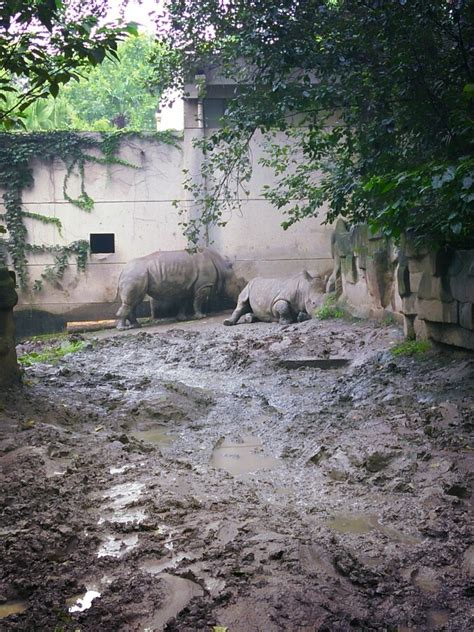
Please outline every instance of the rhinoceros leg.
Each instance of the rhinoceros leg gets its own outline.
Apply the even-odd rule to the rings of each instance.
[[[134,278],[132,283],[127,279],[123,280],[119,280],[119,293],[122,303],[116,315],[118,319],[117,326],[118,329],[126,329],[132,327],[140,327],[136,317],[136,309],[145,296],[146,292],[146,278],[136,280]],[[131,325],[127,325],[127,319]]]
[[[305,322],[303,321],[311,320],[311,316],[306,312],[304,311],[300,311],[297,316],[297,322]]]
[[[209,300],[213,286],[212,285],[206,285],[201,287],[196,290],[193,303],[193,309],[195,317],[199,319],[207,317],[203,311],[203,307]]]
[[[241,318],[241,322],[243,322],[249,324],[257,322],[259,322],[259,318],[252,312],[249,312],[242,317]]]
[[[186,309],[185,305],[180,305],[179,309],[177,313],[176,318],[179,321],[183,321],[187,320]]]
[[[249,292],[248,286],[239,294],[237,305],[230,318],[224,320],[223,323],[224,325],[229,326],[236,325],[239,320],[244,314],[248,314],[252,312],[249,299]]]
[[[272,312],[274,316],[278,319],[279,324],[290,324],[295,322],[295,316],[288,301],[282,300],[278,300],[273,304],[272,308]]]
[[[122,303],[122,304],[117,313],[118,320],[116,325],[117,329],[128,329],[134,327],[141,327],[141,326],[137,319],[136,314],[136,307]],[[129,321],[130,325],[127,325],[127,320]]]

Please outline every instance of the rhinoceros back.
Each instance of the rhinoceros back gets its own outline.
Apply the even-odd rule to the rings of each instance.
[[[162,251],[148,256],[147,261],[147,293],[154,298],[174,298],[191,294],[195,286],[199,276],[199,264],[196,258],[199,255],[191,255],[185,251]]]
[[[261,320],[265,321],[274,320],[273,305],[279,300],[287,301],[296,311],[300,308],[300,299],[298,289],[299,276],[286,279],[256,277],[248,283],[249,301],[252,312]]]

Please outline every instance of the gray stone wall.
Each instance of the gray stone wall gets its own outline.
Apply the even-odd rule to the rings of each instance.
[[[435,341],[474,350],[474,250],[441,250],[434,252],[417,248],[410,239],[405,238],[401,246],[397,248],[380,234],[371,234],[366,225],[359,225],[348,229],[343,221],[338,220],[332,240],[334,267],[328,289],[335,291],[346,304],[350,312],[361,317],[383,318],[390,314],[404,325],[407,338],[431,339]]]
[[[398,273],[400,294],[402,298],[402,313],[404,317],[406,335],[410,337],[427,338],[444,343],[474,350],[474,250],[442,251],[434,252],[418,251],[407,241],[400,261]]]

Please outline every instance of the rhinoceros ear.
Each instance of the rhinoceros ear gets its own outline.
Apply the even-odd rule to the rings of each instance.
[[[307,281],[312,281],[313,279],[313,278],[309,273],[307,270],[303,270],[303,273],[302,273],[304,277]]]

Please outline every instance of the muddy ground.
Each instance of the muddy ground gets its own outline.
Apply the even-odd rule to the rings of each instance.
[[[2,398],[0,417],[0,464],[2,471],[0,546],[0,630],[51,631],[210,631],[225,628],[230,632],[385,630],[390,631],[473,630],[474,549],[470,541],[472,446],[474,356],[439,348],[415,357],[394,357],[389,349],[402,338],[398,326],[335,320],[284,326],[260,323],[224,328],[221,316],[198,322],[168,324],[134,332],[88,334],[84,351],[67,356],[55,365],[40,363],[25,369],[24,386]],[[335,368],[287,368],[282,360],[348,358],[348,365]]]

